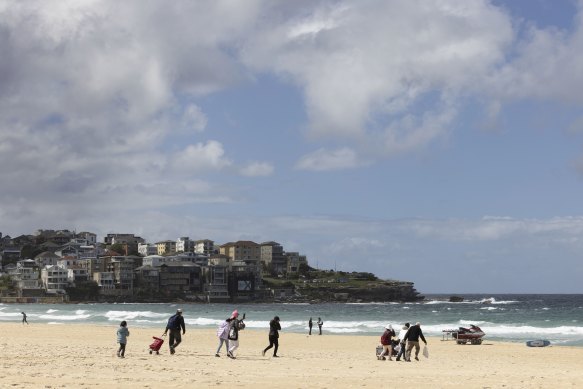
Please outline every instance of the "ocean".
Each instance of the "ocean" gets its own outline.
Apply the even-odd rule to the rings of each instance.
[[[27,313],[29,324],[40,323],[55,325],[65,325],[69,323],[116,326],[124,319],[133,328],[151,328],[154,333],[163,331],[168,317],[178,308],[183,308],[187,328],[214,328],[235,309],[246,314],[246,326],[251,329],[267,329],[269,320],[278,314],[284,332],[307,333],[307,321],[312,316],[314,324],[320,316],[324,322],[323,335],[345,334],[360,335],[380,335],[386,325],[391,324],[397,331],[406,322],[420,322],[425,335],[442,337],[444,329],[455,329],[461,326],[478,325],[486,334],[485,339],[514,342],[538,339],[549,339],[553,345],[583,346],[583,295],[463,295],[464,302],[452,303],[448,301],[449,295],[427,295],[425,301],[416,303],[388,303],[262,304],[137,304],[130,303],[110,304],[91,303],[83,304],[0,304],[0,322],[18,322],[22,319],[21,310]]]

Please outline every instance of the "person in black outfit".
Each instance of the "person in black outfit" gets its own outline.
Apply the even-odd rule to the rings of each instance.
[[[24,326],[25,322],[27,324],[29,324],[27,320],[27,315],[23,312],[21,312],[22,316],[23,316],[22,319],[22,323]]]
[[[411,353],[414,346],[416,350],[415,356],[415,360],[419,361],[418,356],[420,350],[419,339],[420,337],[426,346],[428,341],[426,341],[422,332],[421,327],[419,322],[417,322],[416,325],[410,327],[406,334],[404,339],[407,341],[407,349],[405,355],[407,362],[411,362]]]
[[[168,321],[166,328],[163,335],[166,335],[168,331],[170,331],[169,344],[170,353],[173,354],[175,353],[175,349],[181,342],[181,329],[183,334],[185,334],[185,326],[184,319],[182,315],[182,310],[178,309],[175,315],[171,316]]]
[[[313,324],[312,319],[312,318],[311,316],[308,323],[309,329],[309,335],[311,335],[312,331]]]
[[[270,344],[262,351],[262,355],[265,355],[266,351],[274,347],[273,357],[278,357],[277,353],[278,349],[278,338],[279,336],[278,331],[281,330],[280,322],[280,318],[276,315],[273,320],[270,321],[270,325],[269,340]]]

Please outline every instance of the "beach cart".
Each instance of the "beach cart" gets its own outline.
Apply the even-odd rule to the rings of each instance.
[[[159,351],[162,346],[164,342],[164,340],[160,337],[153,336],[154,341],[150,344],[149,348],[149,352],[151,355],[154,351],[157,354],[159,354]]]

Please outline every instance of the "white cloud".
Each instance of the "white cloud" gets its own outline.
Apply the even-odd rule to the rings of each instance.
[[[511,44],[514,37],[510,17],[487,2],[375,2],[355,3],[354,2],[322,2],[307,15],[301,10],[284,19],[272,18],[243,49],[244,59],[251,66],[261,70],[269,70],[289,76],[303,88],[310,122],[309,134],[315,139],[342,138],[366,145],[355,150],[364,155],[371,144],[384,145],[383,155],[391,155],[423,146],[445,132],[455,113],[451,108],[456,93],[483,81],[504,58],[504,50]],[[418,100],[434,95],[435,101],[430,107],[434,117],[449,118],[430,125],[424,124],[423,129],[402,127],[399,143],[394,135],[397,124],[407,119]]]
[[[258,176],[267,176],[272,175],[274,171],[274,167],[271,163],[265,162],[252,162],[245,166],[240,169],[240,174],[251,177]]]
[[[194,104],[191,104],[185,107],[181,120],[181,126],[184,131],[202,132],[206,127],[208,120],[206,116],[198,106]]]
[[[358,167],[363,165],[363,162],[359,161],[356,153],[352,149],[346,148],[339,149],[330,151],[325,149],[320,149],[302,157],[296,164],[296,168],[301,170],[324,171]]]
[[[210,140],[206,144],[200,143],[188,146],[182,151],[173,155],[173,167],[184,173],[201,172],[209,169],[218,170],[231,165],[233,163],[224,156],[225,152],[221,143],[216,141]]]

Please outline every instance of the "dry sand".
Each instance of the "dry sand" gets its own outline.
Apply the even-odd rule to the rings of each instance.
[[[227,358],[223,351],[220,359],[214,356],[217,344],[216,331],[188,328],[183,340],[175,355],[170,356],[165,342],[160,355],[150,355],[147,350],[153,335],[161,335],[152,329],[133,327],[131,321],[128,327],[130,331],[125,359],[116,358],[116,326],[57,325],[37,324],[26,325],[7,323],[0,324],[1,333],[0,348],[1,353],[0,388],[185,388],[225,386],[263,388],[344,388],[352,387],[465,388],[583,388],[583,348],[573,347],[528,348],[523,344],[504,343],[485,340],[483,345],[460,345],[437,338],[428,338],[430,354],[428,359],[421,356],[419,362],[378,361],[373,352],[380,336],[303,335],[280,333],[280,358],[262,357],[261,350],[268,344],[266,331],[245,330],[240,333],[240,347],[236,361]]]

